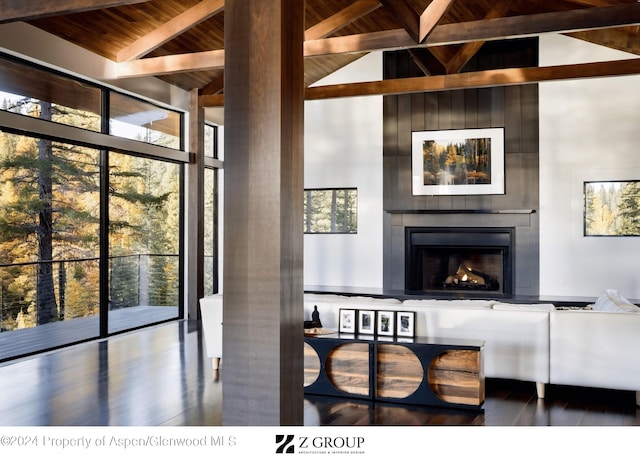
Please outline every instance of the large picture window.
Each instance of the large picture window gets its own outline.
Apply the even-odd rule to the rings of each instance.
[[[0,114],[3,122],[0,128],[0,361],[11,359],[172,319],[179,319],[184,314],[182,258],[184,166],[190,158],[184,151],[183,112],[122,94],[105,87],[11,57],[0,56]]]
[[[156,321],[174,318],[178,315],[179,295],[180,175],[180,165],[115,153],[110,153],[109,204],[109,306],[110,332],[143,324],[151,317]],[[145,310],[145,319],[134,317],[130,313]]]
[[[584,183],[584,236],[640,236],[640,179],[631,181],[597,181]]]

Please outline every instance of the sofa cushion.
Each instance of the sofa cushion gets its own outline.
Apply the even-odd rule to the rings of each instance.
[[[516,311],[520,310],[537,311],[551,311],[555,310],[555,306],[549,303],[545,304],[542,303],[538,304],[526,304],[504,303],[496,303],[493,305],[493,309],[496,310],[510,311],[511,310]]]
[[[636,312],[640,313],[640,307],[633,304],[622,295],[616,289],[605,289],[593,305],[593,311],[614,312]]]
[[[492,305],[496,301],[480,300],[475,300],[471,299],[467,300],[458,300],[424,299],[407,299],[402,302],[405,308],[418,307],[450,308],[485,309],[490,309]]]

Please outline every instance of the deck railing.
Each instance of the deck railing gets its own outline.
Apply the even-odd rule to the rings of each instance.
[[[47,261],[0,264],[0,331],[8,331],[31,327],[46,323],[99,315],[101,305],[99,288],[100,274],[100,258],[81,258]],[[179,256],[174,254],[155,254],[147,253],[115,256],[109,258],[109,283],[108,310],[114,310],[140,306],[179,306]]]

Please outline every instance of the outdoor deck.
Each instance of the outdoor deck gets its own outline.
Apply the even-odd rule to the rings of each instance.
[[[99,338],[99,316],[87,317],[55,322],[35,327],[3,332],[0,333],[0,362],[21,357],[38,352],[42,352],[88,340]],[[137,306],[109,311],[109,334],[127,331],[137,327],[154,324],[173,319],[178,319],[178,306]]]

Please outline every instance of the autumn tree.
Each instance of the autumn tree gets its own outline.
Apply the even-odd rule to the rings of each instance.
[[[4,212],[0,215],[0,263],[11,264],[2,268],[0,292],[17,301],[8,313],[14,319],[31,309],[27,301],[35,299],[35,317],[38,325],[65,318],[65,309],[70,317],[95,314],[95,307],[99,305],[97,290],[89,292],[87,286],[98,287],[98,267],[81,261],[95,261],[99,246],[100,206],[100,182],[99,151],[80,146],[0,132],[0,206]],[[54,105],[50,103],[23,98],[17,101],[3,102],[3,109],[83,128],[95,129],[100,116]],[[152,187],[141,190],[125,186],[145,176],[145,172],[115,168],[111,176],[115,184],[126,184],[123,188],[112,187],[111,194],[126,209],[147,206],[156,211],[161,210],[170,193],[156,194]],[[128,222],[132,214],[123,214],[124,220],[114,220],[112,233],[129,228],[150,240],[163,241],[159,236],[163,228],[162,217],[150,224],[145,222],[147,216]],[[15,265],[20,262],[37,262],[36,284],[32,287]],[[58,277],[57,292],[54,276],[57,270]],[[29,291],[36,292],[32,298]],[[180,207],[175,206],[175,215]]]
[[[162,162],[130,156],[114,154],[110,164],[111,179],[110,188],[110,242],[111,266],[110,297],[112,308],[126,307],[140,303],[138,287],[131,284],[138,274],[137,257],[130,257],[129,254],[141,254],[150,255],[147,270],[151,276],[149,282],[150,302],[157,305],[175,304],[179,285],[177,259],[166,255],[178,254],[179,215],[179,198],[177,166]]]
[[[99,173],[97,151],[59,143],[43,138],[39,139],[18,135],[3,134],[0,146],[0,164],[3,193],[1,202],[5,212],[0,219],[0,240],[4,246],[15,246],[16,250],[9,262],[37,259],[37,287],[35,301],[37,313],[37,324],[44,324],[64,317],[55,295],[54,260],[79,256],[95,255],[98,222],[97,199]],[[69,117],[69,113],[49,103],[41,101],[35,102],[25,98],[19,101],[16,106],[21,105],[23,112],[51,121],[64,117]],[[59,300],[64,301],[64,293],[59,293]]]

